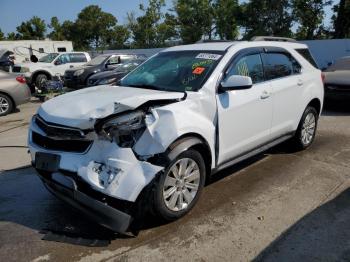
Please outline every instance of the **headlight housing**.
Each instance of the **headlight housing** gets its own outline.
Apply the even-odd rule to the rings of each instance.
[[[20,72],[21,73],[25,73],[30,72],[30,69],[27,67],[21,67]]]
[[[108,78],[110,79],[106,78],[108,79],[101,79],[98,83],[98,85],[105,85],[110,84],[116,81],[116,78]]]
[[[121,147],[128,148],[133,147],[138,140],[141,136],[145,129],[145,112],[140,110],[118,116],[109,120],[103,124],[101,129],[101,133],[111,141],[115,142]]]
[[[83,74],[84,73],[84,69],[80,69],[76,71],[75,71],[73,75],[75,76],[79,76]]]

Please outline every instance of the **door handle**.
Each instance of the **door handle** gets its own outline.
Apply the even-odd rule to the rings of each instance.
[[[300,78],[297,83],[298,86],[302,86],[303,84],[303,82]]]
[[[263,91],[260,97],[262,99],[266,99],[270,97],[270,93],[267,91]]]

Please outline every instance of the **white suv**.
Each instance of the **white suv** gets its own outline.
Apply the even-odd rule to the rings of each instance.
[[[289,139],[296,148],[305,149],[311,145],[315,136],[318,118],[322,108],[324,94],[321,72],[301,55],[308,53],[307,46],[296,43],[257,41],[253,42],[231,42],[209,43],[172,47],[157,54],[123,78],[118,86],[102,86],[85,89],[59,96],[43,104],[33,118],[29,132],[29,147],[33,163],[44,183],[51,192],[80,209],[103,225],[119,232],[126,232],[134,218],[142,218],[147,209],[167,220],[174,220],[184,215],[195,205],[207,179],[220,170]]]
[[[80,66],[86,63],[91,60],[90,55],[85,52],[66,52],[62,53],[51,53],[46,55],[42,57],[35,63],[34,62],[18,64],[14,65],[13,72],[16,73],[24,74],[26,78],[27,82],[31,87],[35,85],[36,87],[41,88],[44,83],[49,80],[58,75],[63,76],[66,70],[71,68]]]

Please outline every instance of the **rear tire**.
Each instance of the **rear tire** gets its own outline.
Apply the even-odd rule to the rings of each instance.
[[[189,212],[197,202],[205,183],[206,171],[203,158],[199,152],[190,149],[182,153],[171,162],[155,183],[153,191],[153,209],[156,215],[167,221],[173,221],[183,216]]]
[[[0,116],[4,116],[8,114],[13,111],[14,107],[14,105],[10,97],[4,94],[0,94]]]
[[[315,138],[316,133],[317,129],[318,119],[319,116],[317,111],[314,107],[308,106],[305,110],[302,117],[297,130],[294,137],[292,138],[291,142],[293,147],[297,150],[304,150],[311,146]]]

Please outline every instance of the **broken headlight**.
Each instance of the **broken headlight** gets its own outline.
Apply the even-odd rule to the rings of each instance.
[[[110,140],[115,142],[121,147],[126,147],[128,148],[133,146],[141,136],[145,129],[145,113],[141,110],[126,114],[115,117],[103,124],[102,129],[103,134]]]

